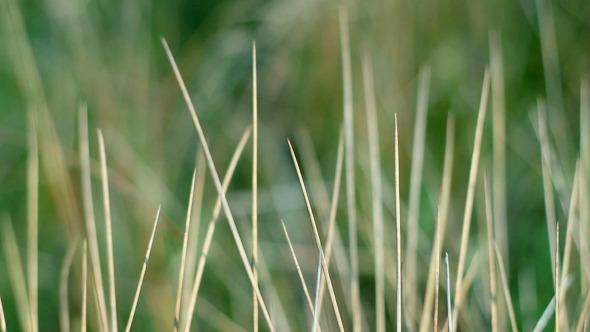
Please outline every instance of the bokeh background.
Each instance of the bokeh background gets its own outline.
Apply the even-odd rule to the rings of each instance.
[[[156,209],[162,203],[162,215],[134,325],[136,331],[171,329],[184,223],[192,175],[200,144],[159,38],[167,39],[194,102],[220,174],[224,174],[237,143],[252,121],[252,43],[256,41],[258,74],[260,247],[265,272],[260,283],[276,315],[280,307],[292,331],[309,329],[310,319],[279,220],[286,222],[310,287],[314,282],[317,259],[311,229],[287,145],[290,138],[298,151],[314,204],[321,205],[331,193],[339,133],[343,118],[342,65],[338,10],[344,7],[348,10],[352,62],[361,289],[366,330],[374,329],[374,284],[371,198],[362,71],[363,55],[373,62],[381,150],[387,247],[394,251],[394,209],[393,118],[397,112],[400,133],[402,217],[405,223],[419,73],[426,66],[431,70],[421,202],[417,281],[421,302],[432,244],[444,153],[447,115],[454,114],[456,128],[450,216],[443,250],[450,252],[452,271],[456,265],[476,119],[483,78],[495,42],[502,62],[506,142],[506,259],[509,283],[520,328],[530,331],[553,296],[553,288],[537,125],[537,99],[546,101],[552,151],[552,189],[555,194],[557,219],[565,226],[576,161],[580,152],[580,82],[588,76],[590,61],[590,2],[582,1],[521,0],[517,1],[289,1],[154,1],[0,0],[0,208],[2,222],[14,225],[23,259],[26,255],[28,114],[36,114],[40,154],[39,216],[39,318],[41,331],[59,330],[58,280],[65,251],[84,227],[77,121],[81,107],[87,109],[94,204],[103,270],[106,266],[103,217],[96,128],[104,132],[109,170],[120,327],[126,322]],[[251,329],[251,289],[224,217],[218,224],[199,296],[193,328],[200,331]],[[228,197],[243,239],[250,248],[252,147],[249,141],[234,175]],[[463,318],[465,329],[489,329],[486,264],[482,264]],[[487,259],[483,194],[483,179],[479,177],[468,262],[479,246],[481,258]],[[9,268],[4,251],[0,259],[0,291],[10,331],[19,330],[13,289],[6,272]],[[217,194],[207,172],[204,177],[203,202],[192,220],[200,219],[199,251]],[[480,174],[492,173],[492,104],[490,100],[484,130]],[[567,298],[574,316],[584,298],[578,260],[573,259],[573,290]],[[70,302],[72,318],[80,317],[79,261],[72,272]],[[346,273],[336,259],[333,268],[339,295],[344,304],[347,291]],[[346,205],[343,189],[336,221],[345,247],[347,242]],[[387,285],[388,326],[394,323],[395,289]],[[90,318],[90,330],[96,329],[96,320]],[[325,329],[335,328],[334,322],[326,322]],[[333,318],[326,305],[326,320]]]

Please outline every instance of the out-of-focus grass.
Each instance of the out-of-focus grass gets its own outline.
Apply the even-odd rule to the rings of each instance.
[[[327,230],[327,215],[322,207],[331,192],[342,113],[342,77],[338,17],[339,1],[264,1],[96,2],[0,0],[0,213],[11,215],[22,257],[26,257],[27,183],[27,113],[36,114],[40,154],[39,216],[39,324],[42,330],[57,330],[59,321],[58,288],[60,266],[68,247],[80,235],[84,225],[77,125],[78,107],[87,104],[93,197],[102,265],[107,266],[97,130],[104,132],[110,183],[119,323],[121,329],[129,312],[156,209],[162,203],[162,215],[134,324],[134,330],[171,330],[187,201],[199,142],[158,38],[163,35],[168,41],[194,101],[220,175],[224,174],[238,141],[251,122],[252,103],[251,44],[256,39],[258,54],[260,285],[278,325],[281,321],[278,300],[293,331],[308,329],[311,321],[280,223],[284,219],[309,286],[314,284],[317,260],[312,233],[287,146],[288,137],[301,157],[304,178],[322,177],[308,186],[322,232]],[[506,116],[506,243],[496,236],[505,263],[519,327],[531,330],[554,293],[545,209],[537,119],[537,98],[546,99],[551,153],[551,188],[555,195],[556,219],[561,223],[563,245],[575,164],[580,155],[580,82],[589,75],[590,4],[586,2],[506,1],[428,1],[424,2],[362,1],[347,3],[351,44],[355,139],[361,304],[368,329],[374,329],[374,273],[370,171],[361,59],[367,53],[373,64],[383,187],[386,257],[395,258],[395,224],[393,118],[396,112],[399,120],[402,233],[406,236],[413,136],[419,72],[427,64],[431,70],[423,175],[420,195],[417,258],[417,306],[421,309],[434,233],[444,153],[446,116],[454,113],[456,128],[450,215],[442,249],[449,252],[454,288],[461,227],[482,77],[490,58],[490,31],[500,36]],[[232,323],[251,329],[251,290],[225,220],[219,220],[199,293],[194,323],[202,330],[232,330]],[[490,326],[487,271],[481,261],[487,256],[483,180],[478,178],[468,260],[479,250],[480,269],[457,322],[467,330]],[[228,199],[246,247],[250,248],[251,146],[246,149],[231,184]],[[579,237],[571,267],[574,282],[565,299],[572,326],[588,291],[578,255],[588,237],[587,195],[580,195]],[[13,290],[7,277],[8,260],[0,259],[0,294],[10,330],[19,329]],[[331,269],[347,328],[350,324],[347,272],[336,252]],[[493,175],[492,100],[484,127],[480,174]],[[80,317],[81,260],[77,257],[70,282],[70,305],[73,324]],[[217,196],[207,172],[204,188],[201,225],[208,223]],[[388,329],[395,325],[395,286],[387,280],[385,297]],[[341,197],[336,222],[345,247],[348,241],[346,198]],[[327,301],[322,316],[324,330],[337,327]],[[89,292],[89,325],[98,328],[93,293]],[[580,188],[588,188],[588,165],[582,162]],[[499,303],[501,329],[509,327],[505,307]],[[205,232],[202,225],[198,245],[199,255]],[[386,270],[396,265],[394,260],[386,262]],[[441,300],[441,319],[447,316]]]

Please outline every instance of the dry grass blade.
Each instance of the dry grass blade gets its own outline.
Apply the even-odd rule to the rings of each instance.
[[[349,253],[351,264],[351,296],[353,323],[353,332],[360,332],[361,328],[361,309],[360,305],[358,259],[357,226],[355,184],[355,179],[354,168],[355,164],[354,151],[354,122],[353,105],[352,74],[350,52],[350,41],[348,27],[348,12],[346,7],[340,7],[339,18],[342,59],[343,85],[343,103],[346,161],[345,159],[346,171],[346,187],[349,237]]]
[[[209,251],[211,245],[217,219],[218,219],[221,208],[221,201],[220,196],[218,196],[214,208],[212,217],[209,223],[202,250],[199,260],[196,274],[194,280],[188,307],[186,314],[186,321],[181,331],[189,331],[194,311],[196,304],[198,293]],[[251,133],[251,127],[248,127],[244,133],[232,157],[222,184],[224,193],[226,192],[236,167],[239,159]]]
[[[308,194],[303,179],[296,156],[295,155],[292,145],[290,141],[288,141],[290,151],[294,164],[303,194],[309,216],[311,222],[314,235],[314,239],[317,247],[319,251],[323,253],[321,242],[314,215],[311,206]],[[344,329],[341,317],[332,284],[327,265],[324,260],[321,260],[324,271],[325,276],[327,280],[332,303],[338,323],[340,331],[344,331]]]
[[[551,151],[548,133],[545,104],[539,99],[538,102],[538,127],[541,152],[541,159],[544,194],[547,224],[549,239],[552,270],[552,274],[554,273],[555,269],[553,257],[555,257],[556,247],[555,241],[556,237],[555,232],[557,222],[556,217],[554,196],[551,179]]]
[[[409,207],[408,211],[407,234],[408,241],[407,246],[407,258],[404,282],[405,280],[406,305],[410,321],[410,326],[414,326],[414,322],[418,313],[418,293],[416,285],[417,277],[417,259],[420,201],[420,195],[422,180],[426,128],[427,122],[427,112],[430,78],[430,71],[429,67],[423,67],[420,73],[415,122],[412,152],[412,159],[410,178]]]
[[[101,175],[103,195],[103,199],[105,218],[105,228],[107,247],[107,266],[108,272],[109,294],[110,316],[111,322],[110,331],[114,332],[118,332],[118,325],[116,299],[115,274],[114,261],[113,244],[112,223],[110,201],[110,196],[108,180],[105,145],[102,131],[98,128],[97,133],[99,146],[99,150],[101,166]]]
[[[453,321],[453,316],[452,312],[453,312],[451,304],[451,291],[450,272],[448,256],[448,253],[445,253],[446,275],[447,292],[446,293],[447,303],[448,323],[449,331],[453,331],[454,330]]]
[[[153,243],[154,237],[158,222],[161,208],[159,205],[153,227],[145,257],[140,275],[132,306],[129,318],[126,327],[125,332],[129,332],[133,321],[134,316],[142,286],[150,254]]]
[[[186,282],[183,283],[183,287],[182,294],[190,294],[193,288],[193,283],[198,260],[198,250],[199,244],[200,226],[202,218],[202,208],[204,192],[206,171],[206,167],[203,154],[201,149],[197,149],[195,190],[191,225],[189,229],[187,252],[186,257],[185,277]],[[181,314],[187,314],[190,300],[190,296],[182,296],[181,301]]]
[[[508,240],[506,211],[506,185],[505,181],[506,177],[505,161],[506,157],[506,121],[504,75],[504,70],[502,54],[502,42],[500,33],[493,29],[489,34],[490,62],[492,105],[493,141],[493,164],[492,183],[493,211],[495,223],[495,238],[499,246],[504,259],[508,259]]]
[[[458,293],[458,297],[453,301],[456,303],[463,303],[470,289],[473,282],[478,271],[479,263],[479,252],[477,251],[473,256],[471,263],[465,275],[464,280],[462,284],[462,289]],[[459,308],[455,307],[451,309],[452,311],[453,322],[455,322],[454,328],[456,329],[458,320]],[[448,322],[447,320],[444,332],[450,331],[452,330],[448,330]]]
[[[87,240],[84,240],[83,246],[82,257],[82,300],[81,309],[80,332],[86,332],[87,326],[87,303],[88,273],[88,269],[87,256],[88,258],[87,249]]]
[[[578,160],[576,164],[576,168],[573,182],[573,186],[570,198],[570,202],[568,212],[563,258],[563,262],[561,268],[561,280],[557,281],[560,283],[559,302],[563,301],[565,297],[565,287],[562,286],[565,284],[565,278],[569,273],[573,241],[573,229],[572,229],[575,219],[575,212],[578,204],[580,169],[580,161]],[[561,323],[563,328],[568,331],[570,330],[567,312],[567,302],[564,301],[560,308],[560,315],[564,318]]]
[[[16,304],[16,308],[21,328],[24,331],[32,331],[31,315],[28,295],[26,285],[26,280],[24,272],[16,238],[12,224],[8,216],[5,216],[3,221],[2,242],[7,267],[7,271],[11,287]]]
[[[578,332],[582,332],[584,328],[585,321],[588,314],[588,310],[590,307],[590,294],[587,294],[582,307],[581,311],[580,316],[576,325],[576,327],[574,331]]]
[[[590,254],[585,243],[585,236],[590,233],[589,227],[590,213],[590,199],[588,193],[588,181],[590,174],[590,94],[588,82],[585,78],[581,83],[580,92],[580,175],[580,181],[582,185],[579,186],[580,190],[579,196],[579,210],[580,230],[579,234],[580,250],[580,263],[582,271],[590,271]],[[586,293],[590,279],[582,272],[580,280],[582,293]]]
[[[203,132],[191,99],[172,54],[164,38],[161,41],[171,65],[188,108],[204,152],[208,167],[218,194],[221,198],[221,203],[239,252],[243,264],[259,302],[266,320],[271,330],[274,331],[273,324],[268,311],[255,280],[246,252],[237,228],[223,189],[206,140],[205,136]]]
[[[554,313],[556,308],[555,296],[554,296],[549,303],[545,309],[541,317],[536,324],[533,330],[533,332],[539,332],[544,331],[544,330],[548,323],[551,317]],[[572,282],[572,278],[573,277],[569,276],[566,278],[566,282],[564,286],[565,288],[569,288]]]
[[[1,298],[0,296],[0,332],[6,332],[7,328],[6,324],[5,315]]]
[[[186,257],[188,241],[189,231],[192,218],[191,217],[195,187],[195,185],[197,170],[195,169],[193,173],[190,192],[186,218],[185,225],[185,229],[183,237],[183,242],[181,258],[181,262],[177,290],[175,310],[174,325],[174,331],[178,331],[179,327],[180,312],[180,308],[182,295]]]
[[[320,253],[318,259],[317,279],[316,282],[316,293],[314,303],[314,307],[315,309],[313,315],[313,319],[312,332],[317,332],[319,327],[319,322],[318,311],[319,307],[318,305],[319,299],[319,295],[320,283],[322,272],[322,264],[323,258],[320,250]]]
[[[395,114],[394,126],[395,134],[395,193],[396,215],[396,257],[397,255],[396,268],[397,271],[396,276],[397,287],[396,292],[396,309],[397,331],[401,332],[402,328],[402,296],[403,292],[402,285],[402,263],[401,259],[402,255],[401,230],[401,203],[399,183],[399,148],[398,135],[397,114]]]
[[[77,248],[78,248],[79,240],[77,240],[69,246],[60,270],[59,292],[60,304],[60,332],[69,332],[70,330],[69,300],[68,297],[68,283],[70,272],[71,267]]]
[[[256,45],[253,41],[253,139],[252,184],[252,247],[252,266],[255,283],[258,284],[257,262],[258,260],[258,179],[258,120],[257,97],[257,77],[256,54]],[[256,294],[254,291],[253,298],[253,324],[254,332],[258,332],[258,307]]]
[[[560,273],[559,266],[559,223],[557,223],[556,234],[556,243],[555,262],[554,266],[555,266],[554,280],[555,290],[555,331],[558,332],[560,329],[560,323],[559,319],[560,315],[560,304],[561,300],[560,296],[560,287],[559,283],[560,283],[559,277]]]
[[[474,195],[477,176],[483,131],[483,127],[485,119],[487,104],[489,89],[489,71],[487,67],[484,76],[476,129],[469,178],[461,236],[460,254],[457,268],[454,310],[458,312],[462,303],[458,301],[459,297],[458,295],[462,288],[464,270],[467,251],[473,206]]]
[[[440,246],[441,248],[447,223],[450,199],[450,194],[454,153],[454,138],[455,134],[454,117],[450,114],[447,120],[445,151],[442,180],[440,193],[439,204],[440,228],[438,225],[434,236],[440,240]],[[435,284],[435,270],[433,267],[441,258],[440,252],[436,253],[436,248],[433,248],[431,254],[428,275],[426,290],[419,330],[421,332],[427,332],[430,327],[430,314],[433,303],[436,299],[434,296]]]
[[[439,206],[437,213],[436,237],[435,250],[436,255],[438,258],[435,264],[435,287],[434,306],[433,327],[434,325],[433,331],[438,332],[438,313],[439,291],[440,266],[441,244],[440,225],[441,221],[440,210]]]
[[[295,264],[298,275],[303,288],[304,292],[311,314],[314,315],[314,320],[317,315],[317,306],[312,302],[310,294],[303,276],[300,266],[287,230],[283,220],[281,222],[288,244],[293,260]]]
[[[555,139],[560,160],[570,160],[568,155],[570,143],[565,118],[562,116],[564,109],[563,97],[561,85],[561,77],[559,61],[559,55],[553,11],[551,1],[543,0],[535,0],[536,5],[539,28],[545,85],[548,102],[552,115],[550,118]]]
[[[84,208],[87,238],[90,255],[90,263],[93,274],[94,286],[93,288],[97,297],[98,311],[100,326],[101,331],[107,331],[108,327],[105,304],[104,289],[102,279],[99,252],[97,238],[92,195],[90,167],[88,133],[87,110],[85,106],[81,106],[78,114],[79,126],[80,162],[81,172],[82,192]]]
[[[484,179],[485,192],[486,214],[487,235],[488,245],[489,272],[490,276],[489,282],[490,282],[491,312],[491,319],[492,331],[494,332],[498,331],[498,315],[497,292],[497,284],[495,258],[495,252],[493,248],[494,244],[494,232],[492,212],[491,194],[487,174]]]
[[[28,158],[27,159],[27,231],[28,235],[27,262],[29,300],[31,315],[32,331],[38,331],[38,228],[39,166],[39,156],[35,118],[33,114],[29,112]]]
[[[335,226],[337,209],[339,197],[342,175],[344,148],[344,133],[341,127],[338,148],[334,183],[333,185],[332,198],[329,215],[329,224],[326,238],[325,249],[325,256],[324,258],[326,266],[330,266],[334,237],[336,230]],[[318,320],[320,319],[326,282],[325,276],[322,276],[321,280],[318,314]]]
[[[514,308],[511,297],[509,289],[507,276],[504,264],[503,259],[497,245],[494,243],[494,247],[499,268],[501,280],[508,310],[511,326],[513,332],[518,332],[518,327],[516,321]]]
[[[373,223],[373,233],[375,244],[375,275],[376,319],[376,332],[385,332],[385,298],[384,248],[383,217],[381,178],[380,153],[377,114],[376,107],[372,63],[366,54],[363,63],[363,72],[365,92],[365,103],[367,115],[367,129],[369,141],[369,149],[371,172],[372,203]]]

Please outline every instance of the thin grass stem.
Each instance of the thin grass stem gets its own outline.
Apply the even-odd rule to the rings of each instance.
[[[116,299],[115,270],[113,244],[113,237],[111,211],[107,168],[104,138],[101,130],[98,128],[97,132],[101,165],[101,173],[103,196],[103,201],[105,217],[105,227],[107,250],[107,262],[110,306],[110,316],[111,322],[110,331],[114,332],[118,332],[118,325]]]
[[[184,276],[185,267],[189,233],[191,221],[193,201],[195,189],[195,184],[197,171],[196,167],[193,173],[190,192],[186,218],[185,224],[185,228],[183,236],[183,242],[179,275],[177,290],[175,309],[174,326],[173,330],[176,332],[179,328],[180,310],[182,295]]]
[[[156,215],[148,246],[140,275],[134,298],[129,318],[126,327],[125,332],[129,332],[133,321],[139,298],[143,282],[153,243],[154,237],[158,222],[160,214],[161,206],[159,206]]]
[[[221,199],[218,195],[213,211],[213,216],[209,222],[207,232],[204,241],[202,250],[197,267],[197,271],[194,280],[187,311],[186,312],[186,320],[183,326],[185,327],[179,330],[187,332],[190,328],[196,304],[198,294],[205,266],[215,230],[217,220],[221,211]],[[251,127],[248,127],[244,133],[232,157],[225,176],[223,180],[223,187],[224,193],[227,192],[228,187],[240,157],[251,133]]]
[[[243,243],[240,236],[228,203],[208,146],[207,142],[193,104],[172,54],[164,38],[161,41],[165,50],[188,108],[204,152],[210,173],[218,194],[221,198],[221,203],[239,252],[243,264],[253,288],[256,293],[258,299],[267,323],[272,331],[274,331],[273,324],[271,318],[254,277]]]
[[[488,97],[489,89],[489,70],[486,68],[483,81],[482,91],[477,121],[471,165],[469,173],[469,179],[462,227],[460,251],[456,277],[455,300],[454,306],[457,313],[460,308],[462,303],[457,300],[459,299],[458,292],[462,291],[463,276],[467,251],[473,206],[474,197],[481,147]],[[450,331],[455,332],[452,328]]]

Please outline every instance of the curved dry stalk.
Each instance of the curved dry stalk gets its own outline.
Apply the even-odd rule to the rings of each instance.
[[[312,226],[312,228],[316,245],[319,251],[323,253],[321,242],[314,215],[311,206],[308,194],[303,179],[296,156],[295,155],[292,145],[290,141],[288,141],[290,151],[294,164],[303,194],[305,202]],[[332,303],[339,327],[340,331],[344,331],[344,328],[338,305],[335,296],[328,268],[324,260],[321,260],[325,276],[327,280],[328,284],[329,291]]]
[[[556,307],[555,296],[554,296],[549,303],[535,326],[533,330],[533,332],[539,332],[544,331],[545,328],[549,321],[551,317],[555,312]],[[569,288],[571,286],[572,280],[571,274],[570,276],[567,276],[566,281],[564,286],[565,288]]]
[[[561,85],[561,77],[559,61],[559,53],[553,11],[551,1],[543,0],[536,0],[535,4],[538,20],[544,76],[545,80],[545,86],[548,103],[553,114],[551,115],[552,128],[560,160],[569,160],[569,149],[570,143],[565,118],[562,116],[564,109],[563,95]]]
[[[60,270],[59,292],[60,304],[60,332],[70,332],[69,302],[68,297],[68,281],[71,267],[77,248],[78,248],[79,240],[76,240],[73,244],[69,246]]]
[[[448,256],[448,253],[445,253],[446,275],[447,292],[446,296],[447,300],[447,305],[448,323],[449,331],[453,331],[454,326],[453,325],[453,319],[451,301],[451,291],[450,272]]]
[[[289,235],[283,220],[281,222],[288,244],[293,260],[295,264],[298,275],[303,288],[306,299],[311,313],[315,318],[317,314],[316,309],[317,311],[317,306],[314,306],[313,302],[312,302],[310,294],[303,276],[299,263],[297,258]]]
[[[191,225],[189,229],[188,242],[186,258],[185,276],[184,277],[187,281],[183,283],[183,287],[182,294],[190,294],[193,288],[193,283],[198,261],[198,253],[200,229],[202,218],[202,208],[204,192],[206,171],[206,167],[203,154],[201,149],[197,149],[196,164],[196,175],[193,208]],[[182,296],[181,303],[181,315],[187,314],[190,297],[188,296]]]
[[[501,34],[496,30],[490,30],[489,35],[490,65],[492,112],[493,134],[493,149],[492,190],[492,198],[495,226],[495,235],[496,241],[499,245],[503,258],[508,259],[508,240],[506,210],[506,167],[505,163],[506,157],[506,116],[505,101],[504,72]]]
[[[402,263],[401,259],[402,255],[401,230],[401,204],[399,178],[399,147],[398,132],[397,115],[396,113],[394,118],[395,142],[395,193],[396,215],[396,248],[397,260],[396,265],[397,269],[396,278],[397,285],[396,294],[396,305],[397,331],[401,332],[402,328],[402,295],[403,291],[402,286]]]
[[[103,195],[103,199],[105,218],[105,227],[107,250],[107,263],[108,275],[111,324],[110,331],[114,332],[118,332],[118,325],[116,301],[115,273],[114,262],[113,244],[112,225],[109,188],[104,138],[101,130],[98,128],[97,133],[99,146],[99,150],[101,166],[101,175]]]
[[[350,41],[348,27],[348,12],[347,7],[340,7],[339,18],[343,80],[343,106],[344,126],[346,150],[346,188],[349,238],[349,253],[351,264],[351,297],[353,324],[353,332],[361,332],[361,312],[359,288],[359,280],[357,230],[357,220],[354,165],[355,165],[354,150],[354,123],[353,104],[352,75],[350,51]]]
[[[463,276],[467,251],[473,206],[474,195],[477,176],[483,131],[483,127],[485,119],[489,89],[489,71],[486,67],[483,82],[482,92],[479,109],[472,157],[470,170],[466,201],[461,236],[461,241],[459,258],[456,278],[455,299],[454,307],[456,312],[460,309],[462,303],[458,300],[459,298],[458,293],[462,290]],[[453,329],[451,332],[455,332]]]
[[[569,275],[569,269],[571,258],[573,239],[573,234],[574,230],[572,229],[575,219],[575,212],[578,206],[579,196],[580,163],[579,159],[576,164],[575,175],[574,174],[572,193],[571,191],[570,202],[568,212],[564,249],[563,260],[563,264],[561,270],[562,277],[559,284],[563,285],[565,281],[565,276]],[[563,286],[560,293],[560,299],[563,299],[565,295]],[[561,309],[565,311],[565,307]]]
[[[337,208],[338,204],[342,175],[344,148],[344,133],[341,127],[337,156],[335,175],[332,198],[329,215],[329,224],[326,238],[325,249],[325,256],[324,258],[326,266],[330,266],[331,255],[333,246],[332,245],[336,231],[335,225]],[[320,293],[318,313],[318,321],[320,318],[323,305],[323,297],[324,299],[326,281],[325,276],[322,275],[319,294]]]
[[[439,291],[440,265],[441,245],[440,222],[441,224],[440,205],[437,212],[436,238],[435,249],[436,256],[438,257],[435,264],[435,284],[434,307],[434,313],[433,322],[434,320],[433,327],[434,325],[433,331],[438,332],[438,313]]]
[[[555,202],[551,179],[552,170],[551,169],[551,149],[548,134],[545,105],[539,98],[537,107],[538,113],[538,123],[539,139],[541,151],[541,161],[545,206],[550,248],[550,253],[552,270],[552,274],[554,274],[555,269],[553,257],[555,257],[556,247],[555,241],[556,237],[555,232],[557,220],[556,222]]]
[[[420,192],[422,180],[425,140],[425,134],[427,123],[427,116],[430,76],[430,68],[427,65],[420,70],[415,123],[412,150],[412,158],[410,178],[409,205],[407,227],[407,237],[408,241],[407,248],[407,260],[405,270],[405,280],[406,305],[410,321],[408,322],[410,326],[414,327],[415,319],[418,314],[418,292],[416,287],[417,273],[417,261],[418,239],[420,203]]]
[[[174,327],[174,331],[178,331],[179,327],[180,309],[182,295],[184,276],[185,267],[187,250],[189,231],[192,218],[191,216],[195,186],[196,176],[197,172],[196,167],[193,173],[190,192],[186,218],[185,225],[185,229],[183,237],[183,242],[179,275],[175,308]]]
[[[129,318],[126,327],[125,332],[129,332],[132,324],[139,297],[143,282],[153,242],[155,233],[157,226],[160,214],[161,206],[159,206],[156,215],[153,227],[145,257],[140,275],[131,310]]]
[[[312,332],[317,332],[318,330],[319,324],[318,309],[319,295],[320,281],[322,273],[322,264],[323,260],[322,253],[321,250],[318,259],[317,279],[316,284],[316,289],[314,305],[315,311],[314,309],[313,318]]]
[[[455,303],[463,303],[470,289],[472,283],[475,278],[479,265],[479,251],[477,251],[473,256],[471,263],[465,275],[464,281],[462,285],[462,289],[458,293],[458,298],[453,299]],[[459,309],[461,309],[455,306],[452,310],[452,318],[455,323],[454,327],[456,330],[457,326]],[[449,332],[448,319],[445,323],[445,327],[444,332]]]
[[[88,258],[87,249],[87,240],[84,240],[83,246],[82,257],[82,306],[81,311],[80,332],[86,332],[87,328],[87,292],[88,284],[87,286],[88,280],[88,269],[87,256]]]
[[[367,121],[367,130],[368,134],[371,175],[372,201],[373,225],[373,234],[375,241],[374,249],[375,255],[375,276],[376,326],[376,332],[385,332],[385,312],[384,247],[383,217],[381,177],[381,165],[379,156],[380,150],[379,143],[378,124],[376,107],[372,64],[368,55],[365,55],[363,62],[363,79],[365,90],[365,101]]]
[[[207,142],[193,104],[172,54],[164,38],[160,38],[162,43],[186,103],[195,126],[208,166],[212,178],[218,194],[221,198],[221,203],[241,258],[243,264],[253,288],[256,294],[266,320],[271,330],[274,331],[273,324],[266,306],[254,277],[243,243],[240,236],[228,203],[208,146]]]
[[[450,194],[452,175],[452,171],[454,155],[454,141],[455,131],[454,118],[451,113],[447,119],[445,150],[445,155],[443,165],[443,171],[439,202],[440,227],[437,226],[435,237],[441,240],[440,244],[441,248],[448,219],[448,215],[450,200]],[[438,283],[435,283],[435,270],[432,266],[436,266],[438,260],[440,266],[441,255],[436,253],[436,248],[433,248],[431,254],[425,295],[424,300],[422,315],[419,328],[419,332],[427,332],[430,327],[430,312],[434,301],[437,301],[434,292],[435,288]]]
[[[587,79],[583,79],[580,88],[580,140],[579,144],[580,150],[580,181],[581,183],[579,197],[579,220],[584,222],[579,223],[580,232],[579,233],[579,242],[585,242],[583,236],[590,233],[588,222],[590,219],[590,201],[588,193],[588,177],[590,174],[590,91]],[[590,270],[590,254],[588,251],[587,246],[580,243],[580,263],[582,272]],[[589,280],[585,273],[581,273],[580,279],[581,289],[583,294],[587,293]]]
[[[6,324],[5,316],[2,301],[0,296],[0,332],[6,332],[7,329]]]
[[[35,118],[33,114],[29,112],[28,116],[29,124],[28,147],[27,170],[27,233],[28,237],[27,242],[28,246],[27,251],[27,263],[29,300],[31,315],[32,331],[38,331],[38,214],[39,188],[39,156]]]
[[[199,260],[189,303],[188,309],[186,312],[186,321],[183,328],[179,329],[182,331],[188,331],[191,325],[197,299],[199,289],[212,240],[217,220],[219,216],[221,208],[221,201],[219,196],[217,197],[213,211],[213,215],[209,223],[202,250]],[[244,133],[233,155],[222,183],[224,192],[227,192],[228,187],[240,157],[251,132],[251,127],[248,127]]]
[[[507,276],[504,264],[503,259],[497,245],[494,242],[494,247],[499,268],[501,280],[503,286],[504,296],[505,297],[509,315],[511,326],[513,332],[518,332],[518,327],[516,321],[514,309],[509,289]]]
[[[256,45],[253,41],[253,123],[253,136],[252,185],[252,247],[252,266],[255,283],[258,285],[257,263],[258,259],[258,120],[257,97],[257,78],[256,55]],[[254,291],[253,298],[253,331],[257,332],[259,324],[258,320],[258,307],[256,294]]]
[[[575,331],[578,332],[582,332],[583,330],[586,319],[588,312],[589,307],[590,309],[590,294],[587,294],[581,311],[580,316],[576,325]]]
[[[495,260],[495,252],[493,248],[494,242],[494,232],[492,212],[491,194],[487,174],[484,178],[485,195],[486,213],[487,236],[488,244],[488,252],[489,266],[490,280],[489,278],[490,286],[491,308],[491,324],[493,332],[498,332],[498,318],[497,295],[497,284]]]
[[[12,224],[8,215],[5,215],[2,224],[2,242],[9,280],[14,296],[18,318],[19,320],[21,329],[28,332],[32,331],[32,325],[30,308],[25,275],[18,247],[17,241]]]
[[[554,280],[555,290],[555,332],[559,332],[560,328],[560,304],[561,300],[560,293],[560,272],[559,261],[560,263],[559,254],[559,223],[557,223],[556,236],[556,243],[555,262],[554,266],[555,266]]]
[[[91,269],[93,274],[94,286],[93,288],[97,298],[99,322],[101,331],[107,331],[108,327],[103,283],[102,279],[99,252],[97,239],[96,226],[92,196],[89,149],[87,113],[86,106],[80,106],[78,114],[80,159],[82,190],[82,194],[85,218],[86,234],[89,247]]]

